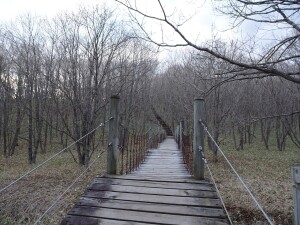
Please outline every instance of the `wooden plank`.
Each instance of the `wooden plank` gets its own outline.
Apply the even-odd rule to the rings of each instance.
[[[156,203],[149,203],[129,201],[114,200],[110,200],[103,202],[99,202],[99,200],[95,199],[82,197],[77,204],[80,206],[89,206],[105,208],[120,209],[130,210],[137,211],[151,212],[171,214],[180,215],[205,217],[218,218],[226,218],[223,209],[215,208],[196,207],[192,206],[169,205]]]
[[[181,163],[182,162],[164,161],[159,161],[159,164],[158,162],[154,162],[149,161],[145,162],[139,165],[142,166],[163,166],[164,168],[168,168],[169,166],[172,167],[185,167],[185,164]]]
[[[186,170],[183,168],[153,168],[149,167],[145,168],[144,167],[140,167],[136,172],[143,173],[143,171],[147,172],[150,171],[154,171],[156,173],[162,173],[169,172],[174,173],[178,172],[183,173],[187,175],[188,174]]]
[[[61,223],[61,225],[103,225],[150,225],[147,223],[136,222],[128,221],[123,221],[111,219],[106,219],[94,217],[90,217],[73,215],[67,215],[63,220]]]
[[[166,169],[169,168],[185,168],[185,164],[180,163],[166,162],[161,164],[159,163],[154,163],[146,162],[148,163],[144,163],[140,164],[140,167],[151,167],[166,168]]]
[[[208,181],[204,181],[192,180],[194,179],[190,176],[189,178],[185,179],[177,180],[179,179],[168,179],[161,181],[163,180],[157,180],[161,182],[172,183],[180,183],[197,184],[207,184],[211,185]],[[106,175],[103,177],[98,177],[98,179],[100,178],[104,179],[103,178],[126,180],[133,180],[150,181],[150,182],[153,181],[155,182],[156,180],[155,178],[151,179],[145,179],[137,177],[129,177],[130,174],[129,174],[125,176],[111,175]]]
[[[129,186],[113,185],[109,185],[101,183],[93,183],[88,189],[88,190],[101,191],[111,191],[115,192],[132,193],[151,194],[155,195],[176,196],[180,196],[208,198],[217,198],[217,196],[216,192],[209,191],[189,190],[172,189],[168,188],[158,188],[148,187],[142,186],[144,187]]]
[[[192,197],[181,197],[175,196],[169,197],[171,196],[157,195],[146,194],[132,193],[124,193],[109,191],[98,191],[88,190],[82,195],[85,197],[103,199],[113,199],[131,201],[143,202],[156,203],[171,204],[175,205],[198,206],[211,207],[218,208],[222,206],[219,200],[219,199],[198,198]]]
[[[152,162],[149,161],[153,161],[153,163],[157,162],[161,163],[165,163],[164,162],[169,164],[174,162],[175,163],[182,163],[183,161],[183,159],[180,159],[176,158],[176,159],[169,157],[162,157],[159,156],[155,157],[148,157],[150,158],[146,160],[148,161],[147,164]]]
[[[132,174],[143,175],[149,174],[156,175],[158,174],[156,173],[160,173],[160,175],[182,175],[187,176],[188,174],[184,171],[185,172],[181,171],[166,171],[152,170],[146,169],[148,170],[140,170],[132,173]]]
[[[149,177],[156,177],[165,178],[163,179],[173,177],[181,178],[187,175],[184,172],[183,174],[177,173],[162,173],[159,175],[158,176],[156,172],[142,173],[142,174],[137,172],[137,173],[130,174],[133,176]]]
[[[162,151],[158,151],[160,152],[154,152],[148,153],[147,157],[148,156],[149,157],[154,156],[158,156],[173,157],[175,158],[180,157],[178,158],[182,157],[182,153],[180,152],[163,151]]]
[[[156,162],[151,162],[151,163],[146,161],[140,165],[143,166],[163,166],[167,167],[168,166],[185,167],[185,163],[183,162],[178,162],[175,164],[168,161]]]
[[[181,173],[187,175],[189,175],[186,170],[180,169],[181,168],[169,169],[153,168],[139,168],[136,172],[140,173],[147,172],[155,172],[156,174],[163,173],[178,173],[176,172]]]
[[[183,162],[182,153],[177,149],[177,145],[173,139],[170,138],[158,146],[161,149],[151,150],[142,164],[134,171],[130,174],[124,176],[114,175],[107,175],[104,177],[97,177],[82,196],[73,209],[61,224],[109,224],[113,225],[124,224],[198,224],[223,225],[228,223],[220,201],[215,191],[215,187],[210,183],[206,181],[196,181],[188,172]]]
[[[173,166],[175,167],[168,166],[166,169],[164,166],[147,166],[141,165],[139,168],[139,170],[144,169],[153,169],[160,170],[164,171],[164,170],[168,171],[173,170],[178,170],[182,171],[187,172],[187,171],[184,166],[180,167],[179,166],[177,167]]]
[[[174,180],[181,179],[186,180],[191,177],[187,175],[157,175],[158,174],[152,175],[143,175],[135,174],[131,174],[126,177],[128,178],[134,178],[142,180],[142,179],[147,180],[153,180],[155,179],[157,181],[164,181],[168,179],[172,179]]]
[[[185,216],[169,214],[158,213],[146,212],[139,212],[127,210],[123,210],[100,208],[95,207],[77,206],[70,211],[70,215],[77,215],[102,218],[108,219],[112,219],[124,221],[142,222],[154,224],[174,224],[188,225],[193,224],[206,225],[210,224],[219,225],[223,225],[227,224],[226,220],[222,219],[210,218],[203,217]]]
[[[142,168],[134,172],[135,173],[141,174],[141,175],[148,172],[152,172],[159,175],[159,174],[168,173],[173,173],[177,174],[176,173],[180,174],[189,175],[186,171],[178,169],[169,169],[171,170],[163,169],[158,169],[152,168],[154,169],[147,168],[149,169],[142,169]]]
[[[162,156],[174,158],[178,159],[178,157],[181,158],[182,156],[182,154],[178,152],[174,152],[160,151],[161,152],[156,152],[148,153],[147,157],[148,156],[149,157],[158,156]]]
[[[96,180],[105,180],[106,182],[119,181],[123,181],[140,182],[138,181],[147,183],[148,182],[155,182],[164,183],[170,185],[178,185],[182,184],[186,186],[192,186],[201,188],[202,186],[206,186],[213,187],[213,184],[206,181],[203,181],[193,180],[191,176],[187,179],[177,180],[179,179],[174,179],[158,180],[154,179],[156,178],[150,179],[145,179],[137,177],[129,177],[129,175],[123,176],[119,176],[115,175],[117,176],[109,176],[101,177],[97,177]]]
[[[182,153],[178,153],[166,152],[157,152],[155,153],[151,153],[146,156],[152,158],[150,157],[154,157],[155,158],[161,156],[166,158],[170,158],[179,159],[183,158],[183,157]]]
[[[147,187],[160,188],[176,189],[187,190],[196,190],[211,191],[215,191],[215,189],[212,184],[208,183],[196,184],[183,183],[173,182],[168,182],[166,185],[166,182],[147,181],[143,181],[127,179],[114,179],[102,178],[98,178],[94,180],[94,183],[103,183],[112,185],[133,186]]]
[[[181,173],[186,175],[190,175],[184,170],[180,169],[167,169],[151,168],[153,169],[149,168],[140,168],[137,170],[133,172],[143,174],[143,172],[155,172],[155,174],[160,175],[158,174],[167,173],[178,173],[176,172]]]

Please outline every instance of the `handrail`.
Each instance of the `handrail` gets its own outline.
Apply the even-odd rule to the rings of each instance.
[[[36,170],[40,168],[48,162],[56,157],[74,145],[89,135],[94,132],[99,128],[103,126],[109,121],[113,118],[111,118],[109,119],[103,123],[100,124],[89,132],[83,136],[66,147],[61,150],[60,151],[49,158],[32,169],[28,171],[12,182],[8,185],[1,189],[0,188],[0,193],[4,191],[16,183]]]
[[[140,164],[140,163],[144,161],[146,154],[147,151],[151,146],[157,146],[158,145],[159,141],[163,141],[157,136],[161,136],[161,133],[159,132],[155,135],[149,131],[151,131],[154,129],[150,128],[143,134],[138,134],[130,132],[127,133],[129,133],[128,140],[124,142],[127,146],[119,146],[119,147],[121,154],[121,164],[119,168],[120,168],[120,173],[125,174],[129,173],[137,168]],[[124,157],[126,153],[126,159],[124,164]],[[120,124],[124,129],[125,127]]]
[[[251,197],[254,202],[258,208],[262,213],[270,225],[273,225],[273,223],[267,214],[257,200],[254,195],[250,190],[241,177],[237,172],[229,160],[216,142],[208,130],[207,126],[200,120],[199,119],[199,123],[203,126],[204,130],[208,135],[215,145],[224,158],[231,169],[235,174],[238,178],[248,193]]]
[[[70,188],[74,186],[74,185],[91,167],[100,157],[107,149],[106,149],[102,151],[101,151],[96,158],[97,159],[94,159],[84,171],[72,181],[72,183],[65,189],[63,193],[58,196],[53,202],[49,208],[35,221],[34,225],[37,225],[45,216],[59,201],[67,192]]]
[[[228,211],[226,207],[220,192],[218,188],[212,173],[210,167],[209,167],[207,159],[206,159],[203,154],[202,160],[203,159],[207,168],[211,178],[216,189],[217,193],[218,196],[222,204],[226,214],[230,223],[230,225],[233,225],[233,223],[230,216]]]

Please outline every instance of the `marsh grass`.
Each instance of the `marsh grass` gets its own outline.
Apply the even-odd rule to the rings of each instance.
[[[263,144],[258,139],[250,145],[246,144],[244,150],[235,150],[232,142],[229,139],[221,144],[221,148],[255,196],[275,224],[289,225],[293,223],[292,190],[291,167],[300,162],[300,150],[288,141],[285,151],[278,151],[275,144],[275,140],[271,140],[270,150],[266,150]],[[235,224],[268,224],[237,178],[230,170],[222,155],[218,154],[218,161],[214,163],[214,158],[212,152],[207,149],[206,153],[211,169],[226,205]]]
[[[31,174],[0,194],[0,224],[10,225],[13,224],[33,224],[36,219],[40,217],[56,199],[72,182],[81,172],[85,170],[85,166],[80,166],[75,162],[70,153],[67,151],[50,161],[44,166]],[[59,202],[45,217],[42,221],[42,224],[58,224],[67,212],[73,205],[76,199],[83,193],[86,188],[92,181],[96,175],[102,175],[106,166],[106,157],[104,153],[101,157],[64,196]],[[37,158],[37,164],[33,165],[28,165],[26,152],[17,151],[17,154],[9,158],[0,158],[0,189],[18,177],[56,153],[54,149],[59,149],[58,146],[54,146],[45,154],[39,154]],[[92,161],[97,155],[97,151],[93,156]],[[75,148],[72,153],[75,155]]]
[[[292,143],[288,142],[285,151],[278,151],[275,145],[271,144],[269,150],[265,149],[263,144],[258,139],[250,145],[245,145],[245,149],[239,151],[235,150],[232,142],[227,138],[222,142],[221,147],[229,159],[256,197],[275,224],[287,225],[292,224],[293,213],[292,204],[292,191],[291,166],[300,162],[300,150],[295,147]],[[70,184],[85,168],[77,164],[73,159],[70,153],[67,151],[48,163],[42,168],[36,171],[26,178],[16,184],[0,195],[0,224],[6,225],[19,224],[33,224],[36,219],[45,212],[52,203]],[[241,225],[246,224],[267,224],[262,215],[257,209],[250,197],[245,191],[220,154],[218,156],[218,162],[214,162],[213,153],[206,148],[205,153],[226,205],[235,224]],[[104,173],[106,166],[106,156],[104,154],[80,180],[74,185],[51,211],[47,215],[42,221],[43,224],[58,224],[95,177]],[[14,157],[6,158],[0,157],[0,189],[36,165],[29,165],[27,162],[27,156],[26,151],[22,151],[25,147],[20,146]],[[46,154],[38,154],[37,164],[48,158],[57,152],[62,147],[59,145],[53,145]],[[93,156],[93,159],[97,156],[96,152]],[[272,139],[270,143],[276,143]],[[72,153],[75,155],[75,148]],[[207,173],[205,177],[210,177]]]

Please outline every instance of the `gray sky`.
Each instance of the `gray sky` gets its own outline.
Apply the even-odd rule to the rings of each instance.
[[[182,13],[187,18],[193,16],[181,29],[189,36],[193,37],[193,39],[206,39],[211,37],[213,27],[215,31],[214,34],[219,33],[223,29],[228,27],[228,21],[224,20],[224,18],[216,16],[212,11],[212,5],[211,0],[168,0],[162,0],[168,14],[172,15],[174,18],[178,18]],[[108,6],[114,8],[118,7],[118,4],[113,0],[0,0],[0,21],[12,20],[18,16],[27,13],[51,17],[63,11],[74,11],[81,5],[86,5],[86,6],[105,3]],[[160,11],[155,0],[139,0],[136,2],[141,3],[139,7],[153,15],[159,15]],[[231,32],[221,33],[226,36],[226,39],[232,37],[233,33]],[[154,34],[157,27],[153,24],[151,25],[147,23],[148,26],[154,29]],[[126,12],[125,8],[119,7],[121,12],[122,11]]]
[[[234,30],[230,29],[230,22],[226,17],[218,15],[213,11],[212,0],[161,0],[167,14],[171,16],[173,22],[181,22],[189,18],[190,18],[184,25],[179,27],[180,29],[191,41],[199,43],[212,39],[212,37],[218,38],[224,40],[236,39],[242,35],[247,36],[249,32],[254,34],[256,31],[256,27],[250,24],[245,24],[245,26]],[[117,12],[122,16],[126,15],[127,11],[124,7],[122,7],[113,0],[0,0],[0,22],[13,20],[16,17],[26,13],[30,13],[36,15],[46,16],[51,18],[63,11],[75,11],[80,5],[91,6],[98,4],[105,4],[113,9],[117,8]],[[158,41],[162,40],[161,30],[164,29],[164,41],[171,43],[177,43],[181,41],[178,35],[171,30],[165,27],[161,27],[161,25],[150,20],[151,21],[144,21],[148,32],[151,33],[153,38]],[[161,11],[159,8],[156,0],[137,0],[138,7],[144,11],[152,15],[161,15]],[[167,53],[163,53],[165,56]]]

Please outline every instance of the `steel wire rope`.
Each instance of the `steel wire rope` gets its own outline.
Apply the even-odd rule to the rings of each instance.
[[[185,144],[184,145],[184,141],[182,141],[182,150],[183,158],[185,165],[186,168],[190,174],[192,174],[190,158],[191,158],[190,155],[190,147],[188,150]]]
[[[136,158],[135,162],[135,164],[133,161],[133,165],[132,166],[134,167],[132,168],[127,172],[131,172],[139,167],[142,162],[144,161],[146,156],[147,150],[148,150],[150,149],[146,146],[149,146],[150,141],[149,139],[145,141],[145,151],[146,149],[144,156],[140,159],[142,160],[138,160]],[[133,160],[134,161],[134,159],[137,157],[133,156],[133,158],[132,156]],[[134,145],[133,146],[134,148]],[[130,160],[129,161],[130,163]]]
[[[200,120],[200,124],[203,126],[204,130],[208,135],[215,145],[226,161],[231,169],[235,174],[238,178],[248,193],[251,197],[254,202],[258,208],[262,213],[270,225],[273,225],[273,223],[267,214],[257,200],[254,195],[250,190],[243,180],[237,172],[229,160],[221,149],[212,136],[208,130],[207,126]]]
[[[109,121],[113,118],[111,118],[109,119],[103,123],[101,123],[95,128],[83,136],[66,147],[64,148],[60,151],[49,158],[32,169],[28,171],[24,174],[22,175],[18,178],[6,186],[4,188],[0,189],[0,193],[4,191],[16,183],[36,170],[40,168],[48,162],[62,153],[81,140],[95,131],[99,128],[103,126]]]
[[[214,178],[210,168],[208,164],[208,163],[207,159],[203,156],[203,152],[202,155],[202,159],[204,162],[208,170],[213,183],[216,188],[217,193],[218,197],[219,197],[224,209],[230,223],[230,225],[233,225],[233,223],[231,219],[230,215],[226,207],[220,192]]]
[[[59,201],[67,192],[81,177],[84,173],[85,175],[86,171],[88,171],[91,167],[100,157],[107,149],[101,151],[98,155],[89,165],[79,176],[75,178],[69,186],[65,189],[63,193],[56,198],[48,209],[35,221],[34,225],[38,224],[44,217]]]
[[[134,169],[138,168],[138,167],[145,158],[146,156],[147,150],[149,150],[149,148],[147,147],[152,140],[153,142],[153,137],[152,137],[147,140],[143,142],[145,142],[146,150],[140,162],[138,162],[136,156],[138,154],[134,154],[135,152],[135,148],[133,149],[132,149],[135,145],[136,139],[141,135],[137,135],[139,134],[128,132],[134,137],[130,138],[130,142],[127,143],[130,147],[131,148],[127,147],[128,149],[126,150],[130,149],[129,158],[129,168],[128,172],[132,172]],[[145,135],[147,134],[152,130],[154,129],[150,128],[143,134]],[[127,129],[121,124],[119,125],[125,129]],[[158,133],[154,136],[160,135],[160,133]]]
[[[124,129],[126,129],[129,134],[133,136],[134,136],[135,141],[137,138],[138,140],[138,146],[139,144],[139,139],[141,135],[147,135],[150,131],[154,130],[150,127],[144,134],[138,134],[135,132],[130,131],[124,124],[120,123],[119,122],[119,126],[123,128]],[[121,149],[123,150],[126,149],[126,146],[118,146],[120,150]],[[137,167],[139,165],[135,165],[137,166],[134,166],[134,168],[131,168],[133,169]],[[141,154],[140,153],[138,150],[137,155]],[[128,144],[127,142],[127,149],[129,144],[130,146],[129,142]],[[126,164],[128,160],[126,159],[125,165]],[[123,151],[121,153],[123,158]],[[130,158],[129,160],[129,165],[130,163]],[[149,141],[146,143],[149,144]],[[130,172],[132,170],[130,169],[129,169]],[[136,158],[136,162],[137,164],[137,160]],[[122,168],[124,167],[122,166],[121,166]],[[132,145],[132,143],[130,144]],[[128,152],[128,149],[127,150]],[[131,156],[130,157],[131,159]],[[122,161],[123,163],[123,160]],[[126,170],[127,172],[127,169]]]

